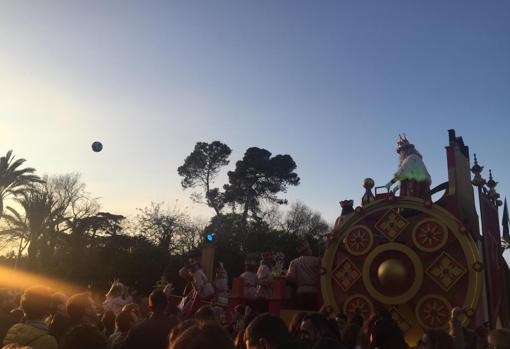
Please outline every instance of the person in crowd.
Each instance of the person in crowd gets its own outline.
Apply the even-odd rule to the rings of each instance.
[[[408,347],[400,330],[394,321],[384,318],[380,318],[374,322],[371,329],[370,338],[370,342],[369,349],[407,349]]]
[[[221,304],[228,304],[229,289],[228,282],[228,274],[222,262],[221,261],[216,269],[214,284],[215,295],[214,298],[214,302]]]
[[[67,312],[66,305],[68,298],[65,294],[57,292],[52,295],[51,306],[51,310],[50,315],[46,318],[45,323],[49,326],[50,332],[59,342],[67,328],[69,322],[69,318]]]
[[[115,324],[116,316],[113,311],[109,310],[104,312],[101,318],[101,321],[103,329],[103,333],[107,339],[108,338],[109,338],[111,334],[113,334],[115,330]]]
[[[296,286],[296,291],[294,301],[296,309],[307,310],[316,310],[318,301],[320,276],[319,272],[321,263],[320,258],[312,255],[312,251],[308,241],[304,240],[298,244],[297,250],[300,256],[290,262],[286,276],[288,282]]]
[[[181,322],[171,329],[169,336],[169,341],[170,345],[175,342],[176,338],[186,330],[191,327],[196,325],[199,323],[194,319],[189,319]]]
[[[190,317],[199,306],[201,301],[207,301],[212,299],[214,295],[214,288],[212,284],[208,279],[200,264],[198,262],[197,258],[194,257],[189,259],[189,264],[179,270],[179,275],[186,280],[187,280],[190,287],[186,286],[185,294],[179,307],[185,317]]]
[[[301,336],[301,325],[303,318],[308,314],[305,312],[297,312],[293,317],[288,326],[288,329],[290,334],[293,339],[299,339]]]
[[[0,289],[0,343],[2,343],[6,333],[11,326],[18,322],[16,318],[11,315],[11,310],[15,307],[12,303],[10,295],[8,289]]]
[[[97,327],[89,323],[84,322],[74,326],[69,329],[65,334],[61,342],[60,349],[107,349],[107,343],[106,339],[103,334],[99,331]]]
[[[199,323],[208,323],[206,322],[214,323],[218,323],[218,319],[214,310],[212,306],[207,305],[199,308],[196,312],[194,316],[195,316],[195,320]]]
[[[259,267],[256,274],[257,276],[257,283],[256,298],[267,299],[271,298],[272,294],[272,267],[274,263],[273,256],[271,252],[264,252],[261,256],[260,266]]]
[[[189,262],[190,264],[190,268],[192,275],[192,284],[193,288],[197,295],[199,300],[210,300],[214,295],[214,288],[212,284],[208,279],[204,271],[197,258],[190,258]]]
[[[341,312],[337,314],[337,315],[335,318],[337,325],[339,329],[340,333],[343,333],[349,322],[348,318],[347,317],[344,313]]]
[[[49,333],[49,329],[44,320],[50,311],[51,301],[51,292],[46,287],[36,286],[28,289],[23,293],[20,304],[25,316],[25,322],[13,325],[6,333],[3,344],[15,344],[19,346],[29,346],[35,349],[57,349],[58,345],[56,339]]]
[[[488,343],[489,349],[510,349],[510,330],[505,328],[500,328],[502,329],[497,329],[490,332],[488,336]]]
[[[223,328],[217,324],[207,323],[197,324],[187,329],[177,337],[177,339],[170,345],[169,349],[234,349],[234,345],[232,340],[224,328]]]
[[[106,299],[103,303],[103,309],[106,311],[112,311],[116,315],[120,313],[124,305],[128,304],[130,302],[126,298],[127,289],[124,285],[117,280],[115,280],[112,284],[110,289],[106,295]]]
[[[348,323],[347,325],[342,332],[342,341],[346,347],[350,349],[354,349],[361,346],[362,345],[361,338],[362,331],[360,326],[358,324],[354,323]]]
[[[247,327],[245,331],[245,341],[246,349],[276,349],[286,347],[291,343],[291,337],[284,322],[278,317],[268,313],[264,313],[254,318],[252,322]]]
[[[419,349],[454,349],[456,348],[452,337],[447,333],[442,331],[436,330],[429,330],[424,333],[421,339]]]
[[[127,337],[129,330],[135,325],[136,321],[133,312],[127,309],[122,311],[115,317],[115,332],[110,335],[108,339],[108,349],[120,349],[124,343]]]
[[[256,297],[257,289],[257,263],[255,259],[251,257],[247,257],[244,263],[245,267],[245,271],[239,276],[243,281],[243,292],[244,298],[249,299],[253,299]]]
[[[134,349],[141,348],[162,349],[166,349],[168,345],[168,336],[172,328],[175,324],[164,314],[167,306],[167,299],[163,291],[159,289],[155,289],[149,296],[149,306],[152,312],[150,318],[133,327],[129,332],[122,349]]]
[[[122,312],[126,311],[131,312],[135,324],[137,324],[143,320],[142,313],[141,315],[141,310],[139,305],[135,303],[130,303],[128,304],[127,304],[123,307],[121,312]]]
[[[341,337],[337,326],[335,321],[330,321],[320,314],[316,313],[311,313],[306,315],[303,319],[301,323],[301,339],[309,345],[312,346],[321,338],[327,337],[332,339],[340,343],[341,341]]]

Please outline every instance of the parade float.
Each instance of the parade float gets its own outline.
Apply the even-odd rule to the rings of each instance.
[[[475,329],[484,326],[494,328],[509,325],[507,295],[508,268],[503,256],[498,208],[502,203],[496,189],[497,184],[490,173],[488,181],[482,178],[483,168],[474,157],[474,166],[470,165],[469,149],[453,130],[449,130],[449,143],[446,149],[448,180],[432,188],[430,177],[419,153],[406,137],[400,137],[396,147],[400,157],[400,167],[392,180],[384,186],[376,187],[374,181],[368,178],[363,181],[365,192],[358,207],[354,207],[352,199],[341,201],[342,213],[336,221],[325,251],[321,258],[320,277],[321,298],[316,309],[334,316],[339,313],[350,315],[357,313],[367,319],[376,309],[385,308],[390,312],[409,342],[415,342],[427,329],[448,329],[451,309],[458,306],[463,309],[461,320],[463,326]],[[273,281],[272,297],[266,300],[268,311],[288,318],[292,311],[292,302],[285,288],[285,278],[275,277]],[[235,277],[229,300],[229,309],[243,303],[243,281]],[[507,238],[508,232],[505,225],[502,238]]]

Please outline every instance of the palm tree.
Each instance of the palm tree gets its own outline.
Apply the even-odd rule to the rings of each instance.
[[[28,248],[29,265],[33,263],[37,255],[48,251],[45,250],[51,249],[50,243],[54,237],[51,234],[52,209],[53,203],[51,197],[46,193],[34,189],[22,193],[19,198],[16,198],[16,202],[23,208],[25,215],[19,214],[17,210],[9,206],[6,207],[6,212],[3,216],[7,224],[7,229],[0,231],[0,235],[5,237],[12,242],[17,239],[19,239],[18,255],[16,264],[18,264],[23,252]]]
[[[16,197],[25,192],[28,187],[35,183],[39,183],[43,182],[40,177],[34,174],[35,169],[30,167],[24,168],[20,168],[22,164],[27,160],[23,159],[15,159],[12,154],[12,150],[9,150],[5,156],[0,157],[0,218],[3,214],[4,210],[4,201],[9,197]]]

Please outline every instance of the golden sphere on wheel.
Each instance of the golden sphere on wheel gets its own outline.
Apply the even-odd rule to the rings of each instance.
[[[379,280],[384,287],[395,290],[399,290],[406,282],[407,275],[406,268],[400,260],[396,259],[388,259],[380,264],[377,271],[377,275]]]

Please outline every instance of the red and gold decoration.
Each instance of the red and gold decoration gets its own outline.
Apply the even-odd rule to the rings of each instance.
[[[451,305],[444,297],[437,295],[427,295],[419,300],[416,306],[416,317],[421,326],[425,329],[437,330],[438,329],[445,329],[448,327],[451,309]]]
[[[324,304],[332,306],[335,312],[344,311],[348,313],[358,309],[368,315],[367,308],[387,307],[410,341],[416,341],[424,330],[431,328],[443,328],[448,322],[449,311],[452,305],[477,309],[480,300],[484,274],[472,267],[481,263],[476,244],[471,235],[459,231],[463,224],[448,211],[436,204],[426,207],[424,199],[406,196],[380,199],[364,205],[362,211],[348,216],[332,231],[334,236],[322,259],[321,287]],[[465,327],[473,318],[466,317],[461,320]]]
[[[426,272],[430,278],[438,284],[442,288],[447,291],[459,281],[466,272],[466,269],[458,262],[447,253],[443,252],[440,256],[437,257],[427,270]]]
[[[353,264],[349,258],[345,258],[338,266],[334,272],[334,278],[343,291],[348,291],[361,277],[361,273],[354,263]]]
[[[425,252],[433,252],[443,248],[448,238],[448,232],[445,226],[439,222],[433,219],[425,219],[417,224],[413,230],[412,235],[412,239],[417,248]]]
[[[389,241],[394,241],[404,230],[408,226],[409,222],[404,218],[395,210],[391,209],[384,216],[379,219],[375,226]]]
[[[373,243],[373,235],[369,228],[364,226],[355,226],[348,232],[344,241],[345,248],[350,254],[355,255],[363,255],[367,253],[372,247]]]
[[[405,303],[415,296],[420,288],[423,280],[423,268],[420,259],[414,251],[405,245],[397,243],[387,243],[378,246],[368,255],[363,265],[363,279],[364,285],[368,293],[376,300],[384,304],[400,304]]]
[[[350,317],[355,314],[361,314],[364,318],[368,318],[370,315],[374,313],[374,309],[372,303],[369,298],[362,294],[356,294],[351,296],[345,301],[343,309],[344,314]]]

